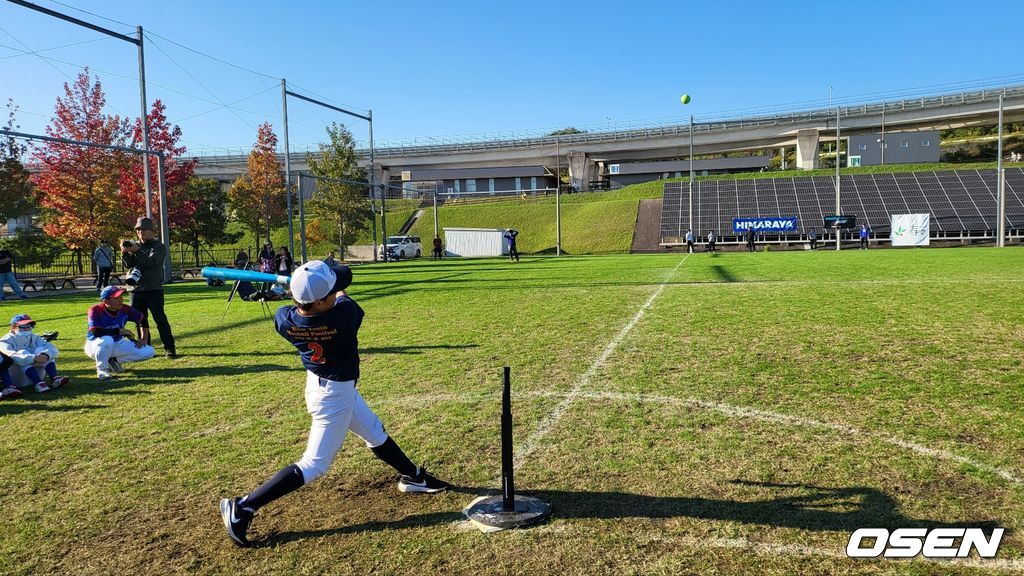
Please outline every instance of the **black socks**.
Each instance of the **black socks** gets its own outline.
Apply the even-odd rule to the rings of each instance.
[[[239,504],[244,507],[258,509],[302,487],[305,483],[301,470],[294,464],[280,470],[270,479],[243,498]],[[375,456],[391,466],[401,474],[412,477],[417,474],[417,467],[408,458],[398,445],[389,437],[384,443],[371,449]]]
[[[269,480],[241,500],[240,505],[257,509],[303,486],[305,482],[301,470],[294,464],[280,470]]]
[[[391,466],[401,474],[412,477],[416,476],[417,470],[416,465],[412,463],[398,445],[389,437],[384,443],[371,449],[375,456]]]

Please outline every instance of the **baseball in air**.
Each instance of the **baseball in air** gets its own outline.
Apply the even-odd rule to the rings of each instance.
[[[689,94],[684,94],[680,97],[680,102],[681,100],[682,104],[686,104],[690,103],[691,99],[691,98]]]

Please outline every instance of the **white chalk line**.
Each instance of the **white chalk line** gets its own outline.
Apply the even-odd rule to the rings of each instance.
[[[809,428],[818,428],[860,438],[867,437],[928,457],[970,466],[995,475],[1013,484],[1024,484],[1024,478],[1019,472],[983,463],[971,458],[946,450],[933,448],[887,434],[867,431],[850,426],[753,408],[693,398],[683,398],[663,395],[614,392],[586,392],[577,389],[575,392],[539,391],[526,392],[524,396],[562,398],[561,404],[565,404],[571,393],[573,400],[582,399],[618,401],[672,405],[717,412],[728,417],[752,419],[766,422],[779,423]],[[493,394],[472,393],[442,394],[423,396],[406,396],[379,400],[374,404],[390,404],[416,406],[432,403],[451,402],[465,403],[481,401],[493,401]]]
[[[591,378],[611,355],[667,286],[669,281],[688,258],[688,253],[666,276],[664,280],[641,307],[633,317],[606,346],[598,357],[565,395],[562,400],[548,416],[540,422],[535,430],[527,439],[524,446],[515,453],[513,461],[514,467],[518,467],[534,450],[540,441],[557,425],[565,411],[579,396],[580,392],[589,382]]]
[[[692,398],[680,398],[668,396],[609,392],[580,392],[578,397],[594,399],[623,400],[637,402],[649,402],[679,405],[713,411],[732,417],[747,418],[770,422],[790,424],[803,427],[827,429],[848,435],[861,437],[868,436],[877,440],[926,456],[967,465],[996,475],[1010,482],[1018,484],[1024,483],[1024,479],[1016,472],[982,463],[967,457],[945,450],[932,448],[892,436],[878,433],[865,431],[849,426],[752,408]]]

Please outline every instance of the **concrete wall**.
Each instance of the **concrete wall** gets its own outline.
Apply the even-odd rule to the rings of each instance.
[[[516,187],[516,178],[494,178],[494,193],[519,190],[527,190],[531,189],[532,177],[526,176],[520,178],[520,186]],[[474,179],[460,179],[458,182],[458,192],[464,194],[469,193],[466,184],[467,180],[475,180],[476,186],[475,194],[486,194],[490,192],[489,178],[478,178]],[[536,176],[536,188],[554,188],[556,179],[552,176]],[[456,192],[456,180],[444,180],[443,192]]]
[[[885,147],[884,164],[929,163],[939,162],[939,131],[919,131],[915,132],[886,132],[885,137]],[[848,157],[860,156],[860,166],[878,165],[882,164],[882,155],[881,144],[877,141],[882,137],[881,133],[862,135],[854,135],[849,137]]]

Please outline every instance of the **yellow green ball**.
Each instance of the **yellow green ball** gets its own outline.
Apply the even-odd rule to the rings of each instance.
[[[683,94],[680,99],[682,103],[682,104],[686,104],[690,103],[691,99],[690,95],[686,94]]]

